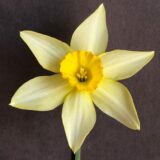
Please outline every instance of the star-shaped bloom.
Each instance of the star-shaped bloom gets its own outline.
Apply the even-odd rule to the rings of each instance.
[[[83,22],[80,25],[74,32],[72,36],[70,46],[67,44],[55,38],[31,31],[23,31],[19,33],[21,37],[31,50],[42,67],[52,72],[57,73],[50,76],[40,76],[30,80],[20,87],[12,98],[10,105],[14,107],[27,110],[44,111],[48,111],[54,109],[63,103],[62,115],[62,119],[68,143],[74,153],[80,148],[86,137],[94,126],[96,121],[96,114],[94,104],[102,111],[111,117],[115,119],[124,125],[135,130],[140,130],[140,124],[136,110],[130,93],[126,87],[118,81],[131,77],[144,67],[154,56],[154,52],[152,51],[147,52],[122,50],[114,50],[109,52],[105,52],[108,41],[108,33],[106,25],[106,15],[104,6],[102,3],[97,10],[93,13]]]

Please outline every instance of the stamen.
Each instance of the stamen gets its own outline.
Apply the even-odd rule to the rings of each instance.
[[[80,82],[84,82],[87,81],[88,77],[87,74],[87,70],[86,70],[82,67],[80,67],[79,71],[76,75],[77,77]]]

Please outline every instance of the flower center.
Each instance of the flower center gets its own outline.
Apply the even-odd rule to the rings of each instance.
[[[78,90],[93,91],[97,86],[103,76],[102,72],[102,68],[101,61],[99,57],[95,55],[90,52],[86,51],[75,51],[67,54],[66,55],[60,64],[60,71],[62,75],[63,78],[68,80],[71,86],[72,86],[78,89]]]
[[[77,71],[76,77],[77,75],[77,80],[78,78],[79,82],[83,82],[87,81],[88,77],[87,74],[87,70],[82,67],[81,66],[78,73]]]

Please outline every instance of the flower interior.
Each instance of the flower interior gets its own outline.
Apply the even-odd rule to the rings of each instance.
[[[68,80],[71,86],[75,87],[76,88],[81,91],[83,90],[88,91],[93,91],[98,85],[103,76],[102,69],[101,61],[100,58],[90,52],[86,51],[75,51],[67,54],[61,62],[60,65],[60,71],[62,75],[63,78]]]

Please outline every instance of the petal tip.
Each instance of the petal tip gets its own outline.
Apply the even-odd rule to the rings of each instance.
[[[151,51],[150,54],[152,59],[154,57],[155,53],[155,51]]]
[[[14,107],[15,103],[11,101],[8,105],[12,107]]]
[[[141,131],[139,130],[141,129],[139,125],[136,130]]]
[[[27,31],[25,30],[21,31],[19,31],[20,35],[22,35]]]
[[[24,31],[20,31],[19,33],[21,38],[23,39],[24,35],[25,37],[26,31],[25,29]]]
[[[99,11],[103,13],[105,12],[105,7],[103,3],[101,3],[98,8]]]
[[[136,123],[138,124],[132,124],[131,126],[127,126],[128,128],[136,131],[140,131],[140,123]]]
[[[153,58],[155,54],[155,51],[149,51],[147,55],[146,53],[146,57],[148,58],[148,62],[150,62]]]
[[[104,3],[101,3],[99,6],[99,8],[105,8],[104,5]]]
[[[141,126],[140,128],[140,122],[138,120],[138,122],[133,129],[139,131],[140,131]]]
[[[148,51],[146,54],[146,56],[150,57],[151,60],[154,56],[155,54],[155,51]]]
[[[25,31],[20,31],[19,34],[22,39],[22,37]]]
[[[20,34],[21,39],[23,37],[27,34],[31,34],[33,31],[28,30],[24,30],[19,32]]]

